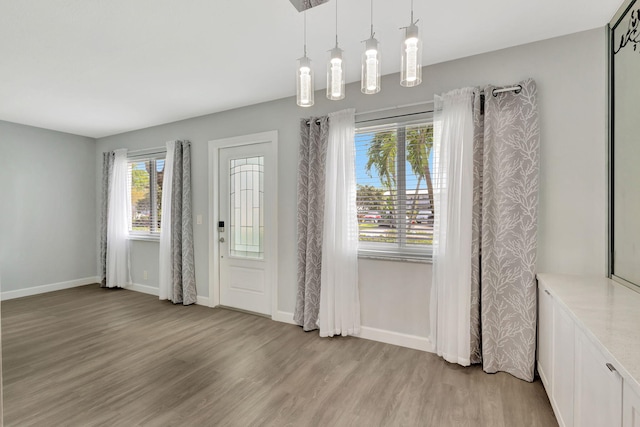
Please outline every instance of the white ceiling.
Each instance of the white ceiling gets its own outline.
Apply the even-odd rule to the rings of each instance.
[[[294,61],[302,55],[303,16],[286,0],[1,0],[0,5],[0,119],[97,138],[127,131],[285,97],[295,94]],[[419,19],[424,49],[422,62],[426,65],[603,26],[608,22],[622,0],[478,0],[440,1],[415,0],[415,16]],[[374,0],[374,25],[383,53],[383,75],[399,71],[399,49],[402,33],[398,28],[409,23],[410,0]],[[369,37],[369,0],[341,0],[339,4],[339,33],[341,46],[346,52],[348,82],[359,80],[360,41]],[[335,4],[334,0],[307,11],[308,53],[315,65],[316,89],[324,88],[326,51],[333,46]]]

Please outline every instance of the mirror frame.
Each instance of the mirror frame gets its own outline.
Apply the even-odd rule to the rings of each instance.
[[[614,156],[615,142],[614,127],[615,113],[614,109],[615,93],[614,68],[614,53],[616,40],[614,40],[613,33],[622,20],[627,14],[636,4],[637,0],[624,0],[624,1],[607,26],[607,52],[608,62],[607,66],[608,82],[608,133],[608,226],[608,244],[607,253],[608,277],[639,292],[640,283],[636,284],[614,275],[614,179],[615,161]]]

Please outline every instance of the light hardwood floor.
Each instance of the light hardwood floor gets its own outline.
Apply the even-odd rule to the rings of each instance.
[[[492,375],[483,373],[479,367],[464,368],[447,363],[432,354],[356,338],[319,339],[317,332],[304,333],[299,327],[240,312],[196,306],[184,307],[158,301],[156,297],[124,290],[106,290],[93,285],[2,302],[2,335],[5,426],[216,426],[221,425],[326,426],[557,426],[548,400],[539,380],[530,384],[503,373]]]

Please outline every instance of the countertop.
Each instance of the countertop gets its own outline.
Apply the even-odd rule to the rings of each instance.
[[[640,391],[640,293],[626,287],[607,278],[597,277],[550,274],[537,274],[539,286],[547,289],[551,294],[573,317],[591,339],[599,343],[606,354],[612,358],[611,362],[639,394]]]

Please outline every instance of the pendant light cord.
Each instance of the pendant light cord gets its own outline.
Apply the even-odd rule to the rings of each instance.
[[[414,3],[413,0],[411,0],[411,22],[413,25],[414,9],[413,11],[414,7]]]
[[[306,11],[305,9],[304,16],[304,33],[303,37],[304,43],[304,57],[308,56],[307,55],[306,38]]]
[[[373,25],[373,0],[371,0],[370,4],[370,8],[371,24],[371,38],[375,37],[374,36]]]
[[[336,5],[335,12],[335,17],[336,31],[335,35],[336,41],[336,49],[338,46],[338,0],[335,0]]]

